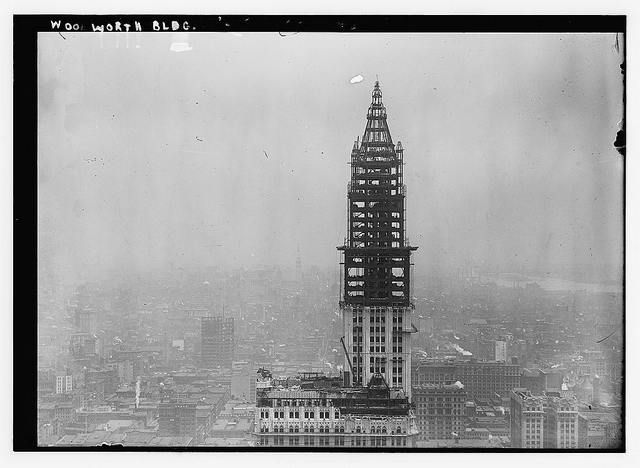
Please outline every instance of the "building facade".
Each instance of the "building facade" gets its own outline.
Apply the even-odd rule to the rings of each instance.
[[[565,397],[556,392],[549,392],[542,395],[534,395],[528,389],[520,388],[513,391],[511,397],[511,443],[513,448],[575,449],[584,447],[584,426],[578,411],[578,402],[574,396]]]
[[[419,431],[418,440],[433,440],[452,439],[461,437],[465,430],[465,406],[467,393],[460,381],[450,385],[439,385],[427,384],[414,386],[412,396],[415,409],[416,423]]]
[[[545,426],[545,413],[544,409],[545,401],[544,397],[539,396],[535,396],[525,389],[515,389],[511,395],[511,448],[520,448],[535,449],[544,448]]]
[[[222,367],[231,368],[233,359],[234,343],[234,318],[212,317],[201,317],[201,357],[202,366],[206,368],[211,368]]]
[[[449,385],[458,381],[463,384],[469,398],[493,399],[496,395],[508,396],[513,389],[520,387],[520,365],[491,361],[439,361],[420,361],[413,369],[413,380],[416,385],[432,384],[439,385],[445,384]]]
[[[159,417],[158,422],[158,435],[174,437],[182,436],[197,437],[197,405],[195,402],[173,401],[165,401],[158,404]]]
[[[620,413],[616,413],[586,410],[579,412],[578,422],[578,444],[579,448],[600,449],[609,449],[618,448],[622,445],[623,439],[621,420]]]
[[[72,393],[73,389],[73,375],[62,375],[60,376],[56,376],[56,394]]]
[[[337,248],[342,252],[342,288],[340,305],[342,313],[346,353],[345,368],[348,372],[347,380],[352,385],[366,386],[373,375],[381,374],[391,388],[402,388],[410,397],[411,387],[411,333],[418,331],[411,323],[414,308],[410,293],[410,254],[417,248],[410,246],[406,237],[404,167],[403,150],[400,140],[394,145],[387,123],[387,116],[379,84],[376,80],[363,137],[355,142],[351,154],[351,177],[348,187],[348,212],[347,235],[344,245]]]
[[[507,345],[506,341],[497,340],[496,342],[495,340],[495,361],[500,362],[506,362],[507,360]]]
[[[257,381],[256,435],[260,446],[277,447],[375,447],[412,447],[418,431],[411,413],[409,402],[403,392],[390,390],[380,377],[373,377],[367,387],[343,387],[342,377],[306,376],[295,379],[272,379],[270,374]]]
[[[548,397],[545,407],[545,414],[546,418],[545,425],[545,448],[572,449],[579,448],[579,416],[577,404],[577,400],[573,397]]]

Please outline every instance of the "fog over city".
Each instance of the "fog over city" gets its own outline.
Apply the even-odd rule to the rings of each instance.
[[[623,183],[625,146],[623,132],[624,35],[619,34],[137,33],[72,33],[63,30],[38,35],[38,211],[37,442],[40,447],[79,447],[117,444],[128,447],[330,448],[334,450],[483,449],[624,449]]]
[[[272,265],[294,268],[298,247],[304,264],[338,270],[336,247],[344,242],[349,153],[355,140],[362,135],[374,81],[379,78],[392,137],[405,147],[408,237],[419,249],[413,257],[417,274],[449,271],[469,264],[504,272],[551,273],[583,281],[620,281],[622,256],[622,158],[612,146],[622,113],[622,82],[615,34],[321,34],[233,33],[101,34],[45,33],[38,37],[38,190],[39,270],[54,283],[67,283],[105,274],[201,266],[232,268]]]

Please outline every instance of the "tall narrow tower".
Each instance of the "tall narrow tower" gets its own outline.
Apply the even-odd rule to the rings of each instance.
[[[367,385],[373,375],[381,374],[390,388],[402,388],[409,397],[411,393],[411,333],[417,331],[410,321],[414,307],[410,295],[410,254],[418,247],[410,247],[405,236],[405,199],[406,191],[403,181],[403,150],[400,140],[394,145],[388,128],[386,110],[383,104],[379,82],[376,80],[367,117],[367,121],[362,141],[355,141],[351,154],[351,179],[348,185],[348,228],[344,246],[337,247],[343,254],[342,288],[340,306],[342,312],[345,343],[347,353],[345,367],[350,373],[350,381],[353,386]]]

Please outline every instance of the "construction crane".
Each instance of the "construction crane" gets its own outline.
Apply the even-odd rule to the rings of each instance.
[[[344,340],[344,336],[340,338],[341,343],[343,347],[347,361],[348,362],[352,377],[354,375],[353,372],[353,368]]]

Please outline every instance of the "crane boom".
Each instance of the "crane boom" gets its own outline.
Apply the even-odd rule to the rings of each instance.
[[[353,367],[350,359],[348,353],[344,340],[344,337],[341,337],[340,340],[344,350],[346,358],[350,368],[351,374],[352,376],[353,374]]]

